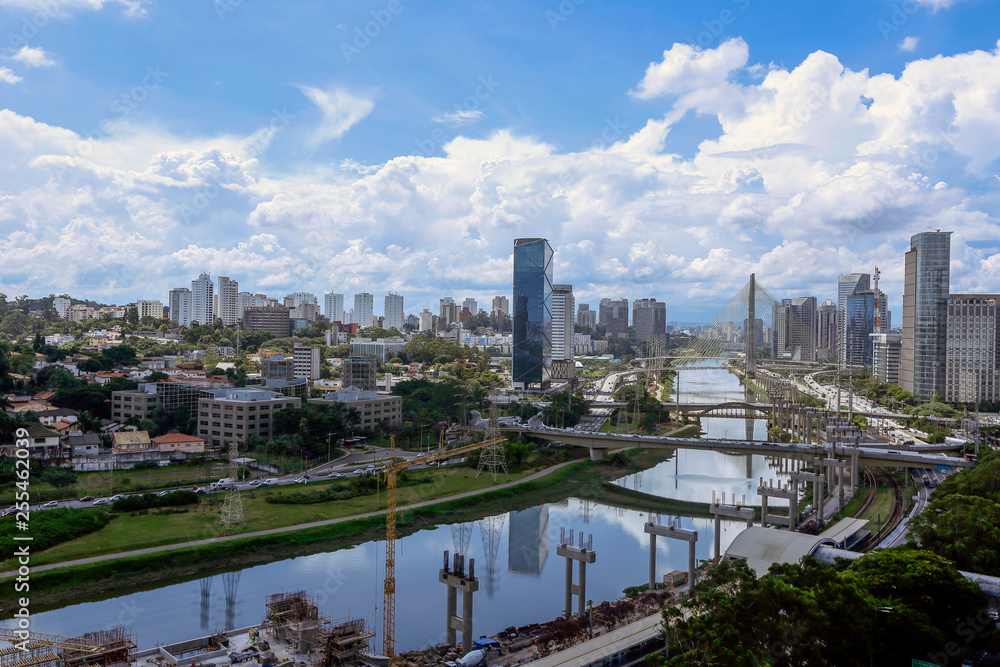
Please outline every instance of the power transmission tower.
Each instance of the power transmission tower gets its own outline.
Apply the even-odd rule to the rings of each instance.
[[[245,526],[245,520],[241,497],[236,482],[238,470],[238,445],[235,439],[229,442],[229,464],[228,464],[230,487],[226,494],[221,513],[221,520],[227,532],[237,524]]]
[[[476,476],[477,479],[485,469],[489,471],[495,483],[500,470],[509,478],[506,462],[504,447],[504,443],[498,440],[501,436],[499,425],[499,418],[497,402],[497,398],[494,392],[491,396],[489,419],[485,431],[485,441],[496,440],[498,441],[483,448],[479,460]]]
[[[472,531],[472,525],[469,523],[463,523],[461,524],[452,524],[451,529],[455,553],[459,553],[468,556]]]
[[[480,523],[481,536],[486,558],[486,571],[487,575],[486,590],[488,596],[492,597],[495,591],[496,577],[496,560],[505,520],[505,514],[484,519]]]

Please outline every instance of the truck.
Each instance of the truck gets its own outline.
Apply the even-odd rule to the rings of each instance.
[[[210,484],[210,490],[224,490],[234,488],[235,484],[232,478],[221,478],[218,482],[214,482]]]

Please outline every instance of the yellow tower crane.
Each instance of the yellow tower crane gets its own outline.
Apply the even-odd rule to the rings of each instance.
[[[383,654],[390,658],[395,658],[395,641],[394,637],[395,619],[395,551],[396,529],[397,475],[410,467],[467,453],[492,445],[504,442],[505,438],[495,438],[462,446],[446,451],[444,443],[444,432],[442,428],[438,449],[435,453],[407,460],[396,461],[395,450],[395,435],[390,438],[390,460],[383,469],[386,479],[386,555],[383,609]]]

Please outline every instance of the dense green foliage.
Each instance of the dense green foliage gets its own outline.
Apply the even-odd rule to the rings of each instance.
[[[800,565],[773,565],[768,575],[758,579],[744,562],[726,562],[711,570],[695,596],[679,606],[664,612],[670,647],[666,664],[813,666],[909,665],[913,658],[941,664],[939,658],[950,641],[960,646],[996,648],[1000,637],[985,613],[986,596],[978,587],[964,579],[948,561],[925,551],[886,550],[834,567],[825,567],[809,557]]]
[[[21,533],[15,529],[16,514],[0,518],[0,548],[5,555],[13,554],[16,547],[24,543],[14,542],[14,535],[31,534],[30,550],[34,553],[102,529],[111,519],[106,512],[96,509],[83,509],[55,508],[30,513],[30,533]]]
[[[910,522],[911,545],[932,551],[954,562],[959,569],[1000,577],[1000,552],[997,548],[1000,543],[1000,452],[992,451],[982,455],[976,467],[950,476],[933,492],[928,508]]]

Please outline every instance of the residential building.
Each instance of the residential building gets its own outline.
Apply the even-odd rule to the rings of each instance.
[[[294,378],[304,378],[311,381],[320,379],[320,358],[321,348],[297,343],[296,342],[293,346],[294,374]]]
[[[384,303],[384,320],[383,325],[385,329],[396,328],[401,333],[405,322],[404,317],[404,297],[399,294],[390,292],[385,296]]]
[[[302,406],[299,397],[287,396],[263,389],[242,388],[211,390],[212,396],[198,399],[198,427],[196,435],[216,446],[225,447],[231,442],[243,443],[249,435],[255,435],[264,440],[269,440],[274,436],[273,425],[273,416],[282,409]]]
[[[116,319],[125,319],[127,308],[118,306],[108,306],[99,308],[95,313],[96,317],[101,318],[108,317]]]
[[[102,445],[101,435],[94,433],[80,433],[67,436],[67,445],[73,458],[77,458],[81,456],[93,456],[101,453]]]
[[[402,397],[398,396],[377,394],[374,390],[363,391],[353,386],[347,386],[339,391],[327,393],[322,398],[308,399],[309,403],[320,405],[327,405],[338,403],[345,405],[345,415],[352,409],[356,410],[359,420],[354,423],[354,427],[363,430],[371,430],[380,424],[390,428],[398,426],[402,423]]]
[[[170,314],[170,320],[175,324],[182,327],[190,327],[192,322],[193,298],[192,290],[187,288],[180,287],[170,290],[168,298],[168,302]]]
[[[573,361],[573,336],[574,332],[573,317],[575,306],[572,285],[564,284],[553,284],[552,289],[552,319],[551,352],[552,375],[553,379],[569,379],[575,376],[575,365]]]
[[[997,320],[1000,294],[951,294],[947,301],[946,346],[946,375],[944,400],[951,403],[977,404],[983,401],[994,402],[1000,399],[1000,332]]]
[[[585,303],[578,304],[576,319],[576,324],[582,328],[588,328],[594,331],[596,331],[598,311],[590,310],[589,304]]]
[[[946,389],[947,338],[946,334],[950,275],[950,232],[925,232],[912,236],[910,250],[905,253],[902,337],[899,377],[899,386],[914,395],[919,402],[928,402],[936,395],[945,396]]]
[[[261,369],[261,377],[262,383],[271,380],[282,380],[291,381],[295,379],[295,359],[279,353],[275,353],[266,357],[262,356],[260,363]]]
[[[553,251],[547,240],[543,238],[521,238],[514,240],[513,286],[513,344],[512,381],[514,388],[524,389],[532,385],[549,387],[552,347],[552,310],[553,306],[552,269]]]
[[[873,334],[874,342],[874,362],[873,375],[881,381],[892,384],[898,384],[902,333],[898,329],[887,332]]]
[[[214,323],[214,290],[212,281],[209,274],[203,272],[198,279],[192,281],[191,290],[192,295],[191,310],[191,318],[192,324],[197,324],[202,325]]]
[[[341,370],[342,387],[354,386],[363,391],[375,391],[378,365],[378,360],[373,357],[361,356],[353,356],[342,359]]]
[[[648,299],[640,299],[633,302],[633,324],[636,334],[636,340],[641,342],[650,340],[656,337],[665,338],[666,334],[666,310],[665,303],[659,302],[653,297]]]
[[[70,309],[72,305],[71,300],[68,296],[54,296],[52,306],[60,319],[66,320],[70,320]]]
[[[62,457],[62,447],[59,433],[39,424],[32,424],[27,427],[27,434],[29,458],[33,460],[42,460],[57,459]]]
[[[510,316],[509,300],[506,296],[495,296],[492,301],[491,314],[497,316],[501,315]]]
[[[332,292],[327,292],[324,296],[324,306],[323,313],[330,322],[344,322],[344,298],[343,294]]]
[[[156,385],[151,383],[140,384],[138,389],[115,391],[111,392],[111,415],[113,420],[119,423],[124,423],[131,418],[142,420],[150,417],[153,411],[161,402],[156,390]]]
[[[315,303],[303,302],[298,305],[291,308],[289,312],[291,320],[301,320],[307,323],[315,322],[318,319],[320,314],[318,305]]]
[[[238,306],[239,296],[238,281],[236,281],[224,276],[217,277],[218,289],[217,293],[218,303],[218,307],[215,313],[215,317],[221,318],[225,326],[234,326],[237,322],[239,318],[239,311]]]
[[[607,336],[614,336],[623,338],[627,338],[628,334],[628,299],[623,298],[618,300],[614,300],[607,298],[601,300],[599,307],[599,323],[605,326]]]
[[[434,315],[427,309],[423,309],[419,315],[419,321],[418,330],[422,332],[434,330]]]
[[[151,439],[154,448],[160,452],[182,452],[188,454],[204,453],[206,441],[202,438],[195,436],[186,435],[181,433],[169,433]]]
[[[402,337],[379,338],[374,340],[370,338],[356,337],[350,341],[352,348],[352,355],[359,357],[373,357],[383,362],[398,356],[405,346],[406,341]]]
[[[445,327],[450,324],[459,321],[459,309],[453,298],[449,297],[442,297],[439,302],[439,315],[440,321],[444,323]]]
[[[478,305],[476,299],[472,298],[465,298],[462,305],[463,309],[468,309],[470,315],[476,315],[478,311]]]
[[[64,334],[54,334],[52,335],[45,335],[44,340],[46,345],[52,345],[57,347],[61,347],[75,341],[76,337],[74,335]]]
[[[291,333],[291,327],[290,308],[279,305],[277,306],[268,306],[247,308],[244,310],[243,327],[247,331],[262,330],[269,331],[279,337],[289,337]]]
[[[158,320],[163,318],[163,305],[161,301],[157,300],[137,300],[136,305],[138,316],[141,320],[144,317],[150,317]]]
[[[318,305],[317,297],[313,294],[308,292],[294,292],[284,297],[283,303],[286,307],[293,308],[299,307],[306,304]]]
[[[69,319],[76,323],[84,322],[96,318],[96,311],[95,309],[84,304],[73,304],[69,310]]]
[[[124,431],[118,430],[112,436],[112,448],[115,455],[132,453],[149,451],[154,449],[151,440],[147,431]]]
[[[363,292],[354,295],[354,321],[358,323],[361,328],[370,327],[372,323],[374,296],[371,293]]]

